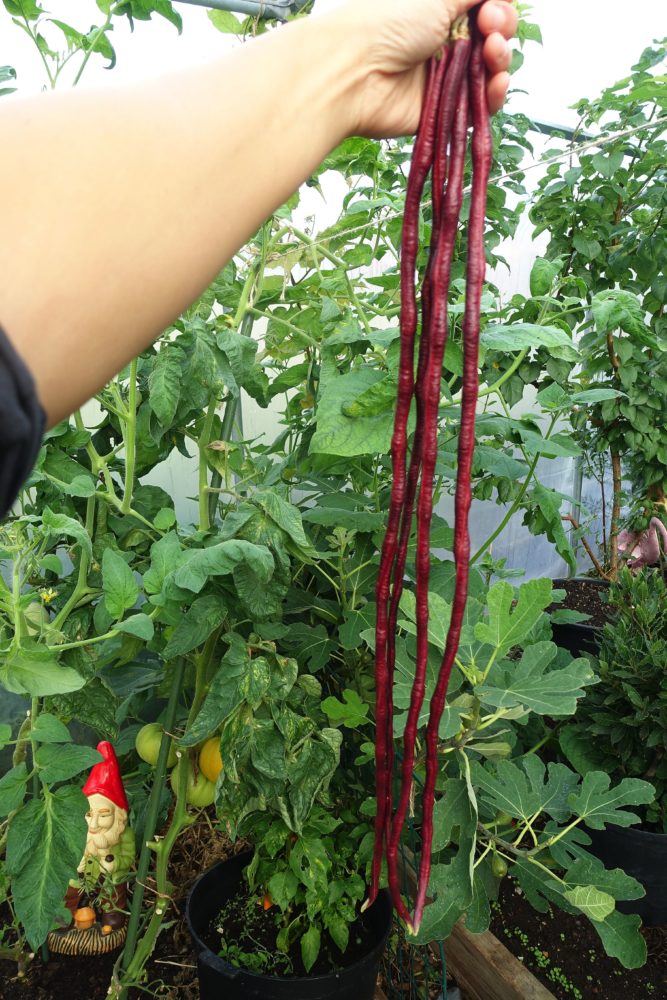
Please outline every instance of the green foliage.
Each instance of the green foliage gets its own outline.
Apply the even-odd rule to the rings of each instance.
[[[37,949],[45,939],[56,917],[62,913],[64,897],[69,880],[76,871],[84,849],[86,833],[85,814],[87,802],[81,791],[73,787],[65,786],[47,794],[43,799],[31,799],[14,816],[10,825],[7,842],[7,868],[11,881],[13,901],[17,917],[24,927],[27,939],[33,949]]]
[[[531,215],[538,232],[549,231],[547,262],[560,271],[561,283],[557,300],[581,318],[576,327],[584,365],[576,379],[585,391],[613,391],[614,396],[571,398],[571,417],[576,439],[584,451],[595,478],[601,481],[610,456],[620,456],[624,475],[630,480],[634,502],[631,521],[642,531],[650,502],[663,503],[667,490],[667,452],[662,431],[667,420],[667,322],[665,318],[667,249],[665,212],[666,168],[665,111],[667,104],[664,74],[665,41],[645,51],[629,76],[608,89],[598,99],[579,102],[580,128],[588,128],[614,136],[601,149],[582,152],[572,164],[549,166]],[[622,502],[622,482],[615,472],[615,502]],[[618,514],[612,524],[612,548],[618,528]],[[607,552],[607,564],[615,570],[615,556]]]
[[[643,573],[636,576],[624,569],[617,584],[611,587],[608,600],[614,609],[613,619],[603,629],[599,659],[594,665],[599,681],[580,704],[574,722],[562,730],[559,736],[562,752],[580,773],[587,776],[592,769],[602,768],[614,775],[646,779],[656,787],[655,802],[646,809],[646,821],[667,833],[667,587],[658,574]]]

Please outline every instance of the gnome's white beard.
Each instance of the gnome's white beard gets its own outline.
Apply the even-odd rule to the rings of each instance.
[[[127,821],[127,815],[126,810],[117,809],[113,824],[109,828],[94,834],[89,833],[86,845],[85,854],[87,856],[103,858],[108,851],[109,848],[115,846],[119,841],[126,827]]]

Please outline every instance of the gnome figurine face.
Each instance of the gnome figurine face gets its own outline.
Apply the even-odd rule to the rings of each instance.
[[[105,741],[98,744],[97,750],[104,759],[94,766],[83,789],[89,803],[86,818],[88,832],[84,854],[78,867],[78,877],[72,879],[64,902],[72,918],[71,924],[51,933],[47,941],[52,951],[74,955],[103,954],[121,946],[126,936],[127,878],[133,866],[135,855],[134,832],[127,826],[129,807],[123,785],[118,762],[112,745]]]
[[[98,875],[98,869],[115,876],[126,875],[129,868],[123,871],[119,856],[119,852],[127,827],[127,820],[129,808],[116,755],[110,743],[101,741],[97,749],[104,759],[94,767],[83,789],[89,804],[86,820],[88,827],[88,836],[84,855],[79,866],[79,871]]]

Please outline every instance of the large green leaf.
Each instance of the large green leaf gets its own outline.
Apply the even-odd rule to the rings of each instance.
[[[584,776],[581,788],[570,796],[568,801],[575,815],[581,817],[591,829],[602,830],[608,822],[623,827],[628,827],[640,821],[640,817],[633,812],[625,811],[624,807],[650,804],[655,799],[655,789],[653,785],[640,779],[626,778],[612,788],[610,776],[598,771],[588,773]]]
[[[59,664],[57,658],[42,646],[25,641],[21,647],[8,654],[0,666],[0,683],[7,690],[16,694],[27,694],[33,697],[39,697],[62,694],[78,690],[85,685],[85,678],[71,667]]]
[[[482,472],[490,473],[494,476],[516,480],[523,478],[527,472],[526,464],[517,460],[498,448],[485,445],[476,445],[473,470],[476,475]]]
[[[20,763],[9,770],[0,779],[0,817],[5,817],[19,808],[26,794],[28,778],[26,763]]]
[[[527,513],[523,523],[528,525],[532,534],[546,534],[548,538],[555,546],[557,551],[568,564],[572,572],[576,572],[576,557],[568,536],[564,528],[561,512],[561,507],[565,498],[555,491],[536,483],[529,494],[532,507]]]
[[[504,661],[494,664],[485,683],[474,691],[482,704],[498,708],[512,708],[521,706],[540,715],[559,716],[573,715],[577,707],[577,701],[585,695],[585,686],[596,683],[596,677],[588,660],[584,658],[571,661],[567,666],[553,669],[552,665],[558,651],[553,642],[539,642],[527,647],[518,663]]]
[[[552,581],[545,579],[537,579],[524,584],[519,588],[518,600],[514,588],[504,582],[497,583],[489,591],[487,600],[489,613],[487,622],[478,622],[475,628],[475,637],[481,642],[491,646],[502,654],[519,645],[527,639],[543,612],[552,600]]]
[[[69,743],[73,740],[67,727],[61,720],[46,712],[42,712],[38,716],[34,724],[32,725],[30,735],[31,739],[39,743]]]
[[[463,852],[459,852],[448,865],[438,864],[433,866],[429,883],[429,894],[435,897],[434,901],[425,908],[421,927],[418,935],[410,940],[416,944],[424,944],[434,941],[443,941],[448,937],[456,923],[472,902],[473,894],[467,858],[463,856]]]
[[[86,498],[92,496],[96,489],[96,481],[91,472],[59,449],[54,448],[47,453],[40,471],[47,476],[67,495]]]
[[[49,699],[49,706],[63,718],[67,719],[74,718],[85,723],[107,740],[116,740],[118,733],[118,723],[116,719],[118,700],[106,685],[98,676],[86,683],[85,688],[76,692],[58,695]]]
[[[645,310],[637,296],[631,292],[616,289],[602,291],[593,297],[591,308],[598,332],[602,334],[611,333],[620,330],[636,336],[642,341],[651,340],[650,331],[645,322]]]
[[[524,323],[515,323],[510,325],[489,325],[482,334],[481,341],[484,347],[489,350],[518,353],[526,349],[545,347],[555,357],[568,361],[578,361],[579,354],[570,336],[561,327],[546,326]]]
[[[42,525],[48,535],[54,535],[58,537],[72,537],[91,558],[92,556],[92,543],[90,537],[81,523],[66,515],[54,513],[50,508],[46,507],[42,515]]]
[[[151,563],[143,578],[144,588],[148,594],[157,594],[161,592],[164,582],[168,575],[174,571],[184,556],[184,551],[175,532],[170,532],[151,546]]]
[[[154,632],[154,625],[152,619],[144,613],[138,613],[118,623],[114,627],[114,631],[120,633],[130,635],[148,642],[153,638]]]
[[[231,635],[226,637],[230,643],[230,648],[223,658],[209,685],[209,689],[203,704],[191,728],[179,742],[185,747],[196,746],[217,730],[220,726],[243,701],[243,695],[240,689],[240,682],[248,667],[250,659],[245,641],[239,636]]]
[[[171,426],[179,404],[183,379],[183,371],[185,363],[185,356],[182,350],[175,344],[163,345],[156,358],[149,379],[149,405],[163,427]]]
[[[207,548],[191,550],[184,555],[181,564],[174,574],[174,579],[177,586],[196,593],[201,591],[211,576],[222,576],[231,574],[239,563],[247,562],[262,583],[266,583],[270,580],[274,570],[274,560],[272,554],[266,547],[236,539],[232,539]]]
[[[521,767],[515,761],[500,761],[496,766],[496,774],[476,761],[471,763],[473,783],[483,792],[482,798],[495,810],[507,813],[514,818],[528,820],[541,811],[559,821],[563,821],[569,817],[571,811],[568,806],[568,799],[579,780],[577,775],[561,764],[551,762],[548,768],[534,755],[528,755],[521,759]]]
[[[313,673],[327,664],[336,648],[335,642],[331,639],[325,625],[310,626],[302,622],[295,622],[290,628],[282,643],[288,651]]]
[[[342,408],[381,381],[383,376],[379,370],[368,367],[356,369],[344,375],[339,375],[334,359],[325,359],[322,366],[322,378],[317,413],[317,428],[310,445],[311,454],[328,454],[346,457],[389,452],[392,432],[391,422],[385,413],[379,415],[355,418],[346,417]]]
[[[444,651],[451,617],[451,605],[436,593],[429,593],[428,600],[429,612],[428,635],[429,641],[437,650]],[[417,634],[416,619],[416,595],[411,591],[405,590],[401,597],[400,610],[407,617],[399,622],[400,626],[413,635]]]
[[[63,901],[69,881],[76,871],[84,850],[87,830],[84,816],[88,806],[87,800],[79,789],[67,785],[44,798],[32,799],[13,818],[9,828],[7,843],[7,868],[11,880],[13,901],[17,917],[25,929],[29,945],[36,951],[46,938],[55,918],[63,911]]]
[[[313,552],[312,546],[304,531],[301,514],[298,508],[291,504],[276,493],[271,491],[260,491],[254,495],[253,499],[280,528],[286,533],[288,537],[300,551]]]
[[[600,863],[589,856],[586,860],[575,862],[562,879],[550,874],[547,869],[530,859],[518,858],[512,869],[532,906],[539,912],[546,912],[550,904],[555,904],[570,913],[583,912],[592,919],[592,925],[600,937],[608,955],[617,959],[627,968],[639,968],[646,960],[646,944],[639,931],[642,922],[637,915],[624,915],[615,910],[609,912],[609,899],[637,898],[635,882],[619,871],[605,871]],[[593,908],[587,910],[587,903],[592,903]]]
[[[112,548],[106,548],[103,555],[102,564],[102,576],[106,607],[114,621],[121,619],[124,612],[135,605],[139,592],[139,588],[131,569],[121,555]]]
[[[196,599],[177,625],[164,650],[164,655],[167,660],[182,655],[203,644],[208,638],[211,633],[221,625],[227,612],[226,606],[218,595],[208,594]]]
[[[476,823],[477,815],[471,804],[468,787],[465,780],[452,778],[445,781],[441,796],[435,804],[433,814],[433,851],[436,852],[448,847],[452,840],[453,831],[458,828],[460,836],[468,836]]]
[[[558,739],[562,752],[579,774],[584,776],[590,771],[605,771],[609,773],[617,766],[618,760],[605,747],[602,741],[592,739],[588,727],[582,724],[572,724],[559,729]]]
[[[49,744],[37,748],[36,761],[39,768],[39,775],[42,782],[48,785],[58,782],[65,781],[92,767],[103,759],[99,752],[89,747],[71,744],[58,746]]]
[[[342,734],[337,730],[323,730],[322,737],[327,732],[335,735],[335,739],[309,740],[304,747],[295,761],[288,763],[288,778],[290,783],[289,798],[291,808],[292,828],[300,834],[307,820],[317,796],[326,789],[339,763]]]

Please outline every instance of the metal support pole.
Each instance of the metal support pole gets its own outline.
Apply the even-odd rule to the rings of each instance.
[[[178,2],[218,10],[265,18],[276,18],[280,20],[285,20],[289,14],[296,13],[305,6],[308,0],[175,0]]]

